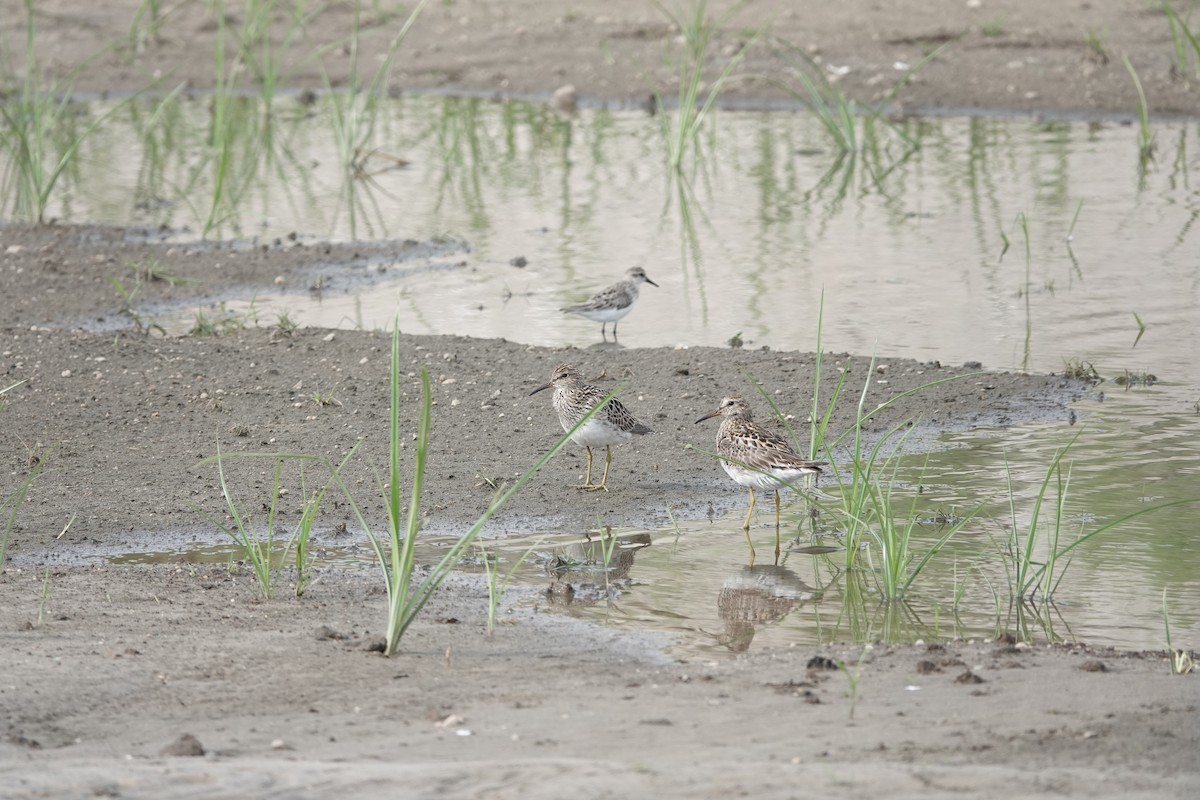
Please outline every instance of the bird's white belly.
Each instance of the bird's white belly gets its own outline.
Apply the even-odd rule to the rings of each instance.
[[[573,312],[594,321],[606,322],[619,320],[628,314],[632,307],[632,304],[622,307],[609,307],[593,309],[580,310]]]
[[[571,437],[572,441],[579,445],[589,447],[610,445],[622,443],[632,438],[632,433],[620,429],[603,419],[604,408],[598,414],[592,417],[576,430]],[[563,421],[563,430],[568,430],[572,427],[573,423]]]
[[[810,473],[801,470],[783,469],[772,470],[769,475],[763,472],[751,470],[739,465],[723,461],[721,465],[729,476],[740,485],[760,490],[785,488],[791,483]]]

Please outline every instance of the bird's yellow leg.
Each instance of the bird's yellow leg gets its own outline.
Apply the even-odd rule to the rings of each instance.
[[[602,490],[608,492],[606,484],[608,474],[611,462],[611,446],[606,446],[606,454],[605,467],[602,479],[599,484],[583,487],[589,490],[594,491]]]
[[[750,520],[754,510],[756,501],[755,495],[752,487],[749,487],[749,498],[750,500],[748,512],[744,520],[743,529],[748,531],[750,527]]]
[[[587,490],[593,488],[591,482],[591,476],[593,456],[590,446],[584,446],[587,453],[587,467],[585,483],[584,484],[576,485],[575,488]]]
[[[776,535],[775,558],[775,564],[778,565],[781,553],[780,524],[780,495],[778,489],[775,492],[776,518]]]
[[[750,554],[749,564],[753,566],[756,554],[753,545],[750,534],[750,519],[755,506],[755,497],[753,487],[749,487],[750,504],[748,512],[743,525]]]

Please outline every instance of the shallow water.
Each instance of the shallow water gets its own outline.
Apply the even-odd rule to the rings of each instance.
[[[1200,125],[1192,121],[1157,124],[1155,161],[1139,162],[1136,129],[1120,122],[981,118],[909,119],[893,130],[878,122],[859,159],[838,161],[816,119],[800,112],[721,111],[680,181],[665,166],[660,116],[592,108],[569,120],[540,105],[414,95],[383,104],[365,180],[343,181],[326,101],[311,110],[279,98],[281,123],[230,145],[245,182],[210,234],[268,241],[295,231],[308,238],[459,238],[471,246],[464,268],[415,273],[337,293],[282,292],[252,299],[261,320],[282,309],[304,324],[382,328],[398,313],[405,331],[501,337],[535,345],[598,345],[599,325],[557,312],[640,264],[661,287],[644,287],[639,305],[620,325],[622,347],[722,345],[739,333],[746,347],[813,350],[820,316],[824,349],[1046,372],[1079,358],[1109,379],[1076,408],[1078,425],[1059,422],[951,435],[924,464],[910,463],[902,484],[926,486],[925,505],[964,509],[990,498],[988,520],[968,530],[950,558],[929,568],[912,603],[926,629],[934,614],[940,633],[959,630],[949,605],[963,579],[962,630],[981,635],[995,627],[996,549],[987,536],[1004,536],[1006,477],[1011,473],[1022,525],[1053,454],[1075,436],[1067,517],[1094,527],[1158,502],[1200,496],[1200,232]],[[1200,642],[1200,506],[1180,506],[1138,518],[1079,547],[1059,591],[1062,616],[1053,634],[1134,647],[1162,647],[1162,591],[1166,590],[1176,644]],[[197,232],[205,225],[213,168],[204,155],[206,100],[185,101],[151,127],[146,111],[121,113],[84,147],[80,172],[69,177],[56,215],[68,221],[164,224]],[[746,561],[736,513],[730,520],[681,523],[685,534],[667,548],[663,531],[637,556],[631,585],[603,616],[615,624],[679,628],[699,647],[719,647],[717,597]],[[805,643],[825,635],[846,605],[837,583],[755,634],[752,645]],[[799,581],[819,587],[813,556],[788,560]],[[1156,375],[1154,386],[1121,387],[1112,381],[1127,373]],[[741,492],[713,468],[714,492]],[[247,309],[247,298],[225,304],[235,314]],[[246,99],[243,113],[256,120],[255,100]]]

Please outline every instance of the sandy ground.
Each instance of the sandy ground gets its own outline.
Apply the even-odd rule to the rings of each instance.
[[[873,104],[883,99],[905,72],[896,65],[915,66],[937,46],[951,45],[922,70],[894,98],[900,106],[914,111],[979,109],[1136,115],[1139,97],[1121,58],[1128,57],[1144,88],[1150,110],[1158,114],[1196,114],[1200,109],[1195,83],[1176,73],[1170,27],[1159,3],[1140,0],[1069,0],[1047,3],[1036,0],[859,0],[825,5],[784,0],[714,1],[707,3],[710,19],[721,24],[706,57],[706,78],[712,82],[741,48],[761,31],[724,93],[731,100],[753,103],[794,97],[781,85],[795,90],[796,49],[815,60],[849,97]],[[563,85],[574,85],[585,102],[643,102],[653,94],[677,97],[679,28],[656,4],[642,0],[549,3],[539,0],[455,0],[429,3],[394,59],[392,86],[397,89],[467,90],[502,95],[546,95]],[[131,25],[139,0],[113,0],[100,4],[69,0],[39,0],[40,60],[49,77],[73,77],[77,89],[100,92],[138,90],[157,80],[165,89],[184,83],[197,89],[214,85],[214,18],[202,0],[165,3],[157,31]],[[280,73],[282,85],[315,89],[348,83],[351,72],[350,36],[356,4],[362,30],[357,49],[360,74],[373,74],[404,19],[393,2],[321,4],[318,16],[299,33],[282,10],[273,15],[276,47],[286,39],[300,44],[282,53]],[[231,45],[247,21],[240,2],[224,3]],[[23,55],[24,26],[10,24],[2,34],[8,51]],[[25,18],[21,0],[1,0],[0,14],[15,21]],[[663,4],[678,20],[688,20],[689,3],[667,0]],[[1175,0],[1182,14],[1189,4]]]
[[[248,574],[202,565],[118,566],[84,559],[99,553],[164,546],[213,532],[198,510],[222,511],[212,456],[218,439],[231,451],[291,450],[337,458],[366,435],[347,477],[367,489],[384,457],[388,338],[380,333],[249,328],[217,338],[164,338],[138,331],[108,285],[109,276],[152,255],[167,273],[193,279],[177,287],[143,277],[137,307],[307,280],[320,262],[364,272],[364,255],[392,244],[169,247],[133,230],[7,226],[0,229],[0,388],[21,380],[0,409],[0,465],[5,495],[51,447],[45,471],[20,510],[0,587],[0,792],[6,797],[355,797],[763,796],[1165,797],[1200,790],[1197,679],[1170,675],[1163,655],[977,642],[761,650],[715,662],[677,661],[661,639],[620,635],[553,611],[542,586],[521,589],[492,638],[485,636],[485,590],[473,576],[454,576],[390,660],[374,651],[383,627],[384,594],[375,574],[328,568],[305,597],[260,601]],[[574,492],[585,459],[570,446],[497,518],[491,532],[662,525],[666,496],[679,517],[722,514],[745,501],[716,465],[684,447],[710,447],[713,429],[690,424],[732,388],[728,376],[746,367],[789,410],[803,414],[814,367],[812,354],[710,349],[554,350],[498,341],[405,336],[405,394],[415,398],[419,365],[435,379],[434,450],[425,502],[430,532],[459,532],[491,499],[490,480],[512,477],[550,447],[558,432],[546,395],[527,397],[560,361],[572,361],[601,386],[627,386],[622,399],[657,432],[617,451],[609,495]],[[1158,111],[1195,111],[1195,96],[1170,70],[1169,32],[1160,11],[1138,3],[851,3],[800,12],[785,2],[747,3],[713,50],[716,69],[759,19],[827,64],[851,67],[840,85],[866,101],[894,81],[893,61],[916,62],[926,46],[963,35],[901,95],[906,107],[1130,112],[1135,101],[1119,54],[1128,53]],[[395,65],[399,87],[545,94],[572,82],[586,99],[636,102],[653,90],[674,92],[665,58],[677,36],[652,5],[632,2],[560,3],[440,2],[429,7]],[[875,430],[920,415],[924,432],[1037,419],[1068,421],[1069,406],[1087,387],[1058,377],[991,374],[954,381],[899,405]],[[138,89],[150,74],[210,86],[213,25],[202,2],[170,5],[159,34],[134,53],[103,51],[78,78],[79,89]],[[38,2],[42,62],[52,76],[127,33],[135,2],[94,3]],[[861,358],[853,375],[878,400],[964,368],[886,359],[887,370],[867,377]],[[350,4],[334,3],[309,35],[338,45],[324,59],[335,82],[344,82]],[[780,66],[778,44],[753,51],[732,96],[759,102],[779,97],[760,77]],[[369,64],[397,23],[369,9],[362,54]],[[262,500],[270,476],[244,467],[235,479],[248,501]],[[470,257],[449,247],[406,245],[406,257],[434,262]],[[289,66],[288,86],[322,85],[312,60]],[[336,542],[347,509],[327,508],[317,539]],[[1112,56],[1107,64],[1082,43],[1093,30]],[[854,409],[848,399],[831,424],[844,429]],[[18,19],[22,4],[4,0],[0,13]],[[847,357],[828,355],[826,382]]]

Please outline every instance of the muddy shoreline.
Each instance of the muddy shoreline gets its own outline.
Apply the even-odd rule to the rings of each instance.
[[[889,103],[896,113],[979,110],[1119,115],[1134,119],[1139,96],[1122,59],[1126,57],[1137,72],[1152,114],[1193,115],[1200,113],[1200,95],[1175,67],[1170,25],[1161,7],[1132,0],[1044,4],[1028,0],[873,3],[859,2],[801,9],[786,0],[706,3],[714,35],[705,57],[704,80],[710,83],[749,45],[722,94],[732,102],[794,102],[800,87],[788,77],[809,62],[849,98],[863,104]],[[530,0],[477,1],[427,5],[394,55],[390,89],[469,91],[494,95],[547,97],[568,84],[588,103],[646,104],[654,94],[670,99],[678,96],[680,28],[690,20],[687,3],[664,3],[674,19],[651,3],[635,0],[559,5]],[[101,10],[75,0],[38,2],[36,20],[41,62],[49,80],[67,80],[80,92],[213,87],[215,81],[214,44],[218,28],[204,2],[183,2],[166,9],[157,23],[132,24],[140,5],[136,0],[114,0]],[[280,9],[269,20],[281,86],[317,91],[346,86],[354,76],[349,51],[356,15],[360,33],[355,43],[361,81],[381,64],[407,13],[383,4],[323,6],[317,19],[303,27]],[[245,17],[241,3],[225,3],[228,59],[232,63]],[[24,53],[24,26],[11,25],[3,42],[10,53]],[[8,19],[25,19],[21,2],[4,0],[0,7]],[[945,48],[925,67],[920,62],[939,48]],[[240,70],[250,77],[255,67],[245,64]]]

